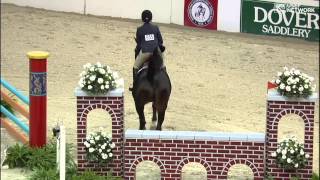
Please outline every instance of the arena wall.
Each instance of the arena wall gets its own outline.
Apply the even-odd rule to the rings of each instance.
[[[141,12],[145,9],[150,9],[154,15],[153,22],[164,23],[169,23],[181,25],[185,25],[184,12],[185,4],[186,0],[134,0],[136,1],[128,0],[110,0],[106,1],[100,0],[66,0],[62,1],[56,0],[3,0],[2,3],[10,3],[22,6],[28,6],[32,7],[58,11],[71,12],[101,16],[106,16],[133,19],[140,19]],[[250,0],[211,0],[217,2],[217,22],[214,22],[217,30],[231,32],[242,32],[267,35],[273,35],[276,33],[264,33],[266,27],[264,27],[263,32],[260,32],[262,28],[260,27],[262,23],[256,23],[252,20],[254,9],[252,8],[252,4],[262,3],[267,4],[264,6],[271,6],[275,3],[289,3],[294,5],[298,5],[310,7],[314,7],[319,12],[319,2],[314,0],[306,0],[302,1],[296,0],[268,0],[264,1]],[[312,40],[319,40],[318,32],[320,31],[314,27],[311,29],[302,29],[305,31],[312,31],[308,35],[309,37],[305,34],[290,35],[290,33],[285,34],[279,33],[276,35],[287,36],[292,36]],[[297,28],[291,23],[289,28],[285,26],[281,29],[293,28],[292,32],[295,32]],[[301,19],[301,22],[307,22],[309,17],[303,15],[306,19]]]

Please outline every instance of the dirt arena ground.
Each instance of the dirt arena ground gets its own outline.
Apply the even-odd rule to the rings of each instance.
[[[266,110],[266,85],[268,81],[273,79],[283,66],[298,68],[302,71],[314,77],[319,92],[319,42],[310,42],[297,39],[212,31],[185,27],[176,25],[158,24],[162,33],[166,48],[165,61],[173,87],[172,92],[163,126],[164,130],[212,131],[235,132],[265,132]],[[6,4],[2,4],[1,11],[1,76],[27,95],[29,86],[29,62],[26,56],[27,52],[33,50],[42,50],[51,52],[48,62],[48,136],[51,136],[51,128],[58,122],[63,122],[68,131],[67,142],[76,143],[76,103],[74,91],[84,64],[100,62],[111,67],[118,72],[125,80],[125,129],[138,129],[138,117],[135,111],[133,100],[128,89],[131,79],[135,43],[133,38],[137,27],[141,24],[139,20],[133,20],[105,17],[88,16],[70,13],[65,13],[21,7]],[[282,137],[291,133],[303,138],[303,125],[299,117],[289,116],[280,122]],[[101,126],[109,127],[111,118],[107,116],[105,112],[96,111],[89,115],[89,125],[91,129]],[[314,171],[319,172],[319,115],[317,102],[314,135]],[[147,126],[151,121],[151,105],[146,108]],[[138,176],[148,177],[142,173]]]

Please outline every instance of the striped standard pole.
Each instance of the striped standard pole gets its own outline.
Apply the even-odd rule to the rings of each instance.
[[[30,118],[29,127],[30,131],[29,138],[29,142],[31,147],[42,147],[46,145],[47,121],[47,59],[50,53],[41,51],[34,51],[27,53],[29,59],[30,69],[30,74],[29,95],[30,103],[29,110]]]

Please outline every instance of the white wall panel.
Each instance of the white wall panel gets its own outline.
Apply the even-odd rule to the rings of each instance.
[[[180,25],[184,25],[184,0],[171,0],[171,23]]]
[[[26,6],[38,8],[43,8],[43,9],[59,11],[70,12],[83,13],[84,7],[84,0],[2,0],[2,3],[10,3],[21,6]]]
[[[234,32],[240,32],[240,25],[241,5],[241,0],[219,0],[218,3],[218,21],[217,30],[223,31]]]
[[[126,18],[135,19],[141,19],[141,14],[144,9],[148,9],[152,11],[153,15],[153,21],[163,23],[170,23],[171,4],[171,0],[115,0],[86,0],[86,13],[88,14],[106,16]]]

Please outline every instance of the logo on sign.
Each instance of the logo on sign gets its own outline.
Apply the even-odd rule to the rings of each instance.
[[[214,11],[212,6],[210,2],[206,0],[194,0],[189,4],[188,9],[188,16],[192,23],[198,26],[205,26],[209,24],[213,21]]]

